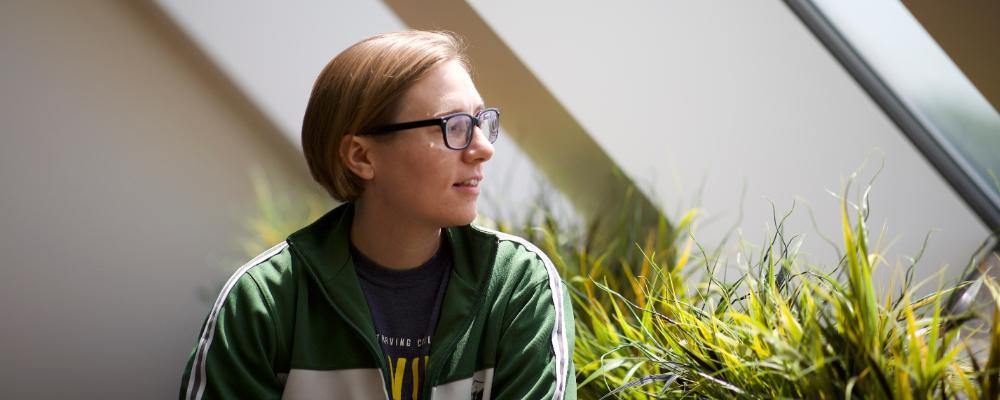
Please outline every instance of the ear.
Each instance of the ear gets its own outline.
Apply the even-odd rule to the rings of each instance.
[[[372,142],[369,138],[351,134],[345,134],[341,141],[339,149],[339,154],[346,167],[353,173],[360,178],[367,181],[373,179],[375,175],[375,168],[372,151]]]

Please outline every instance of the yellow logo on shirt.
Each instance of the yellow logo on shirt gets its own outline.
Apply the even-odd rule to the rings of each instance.
[[[402,400],[404,378],[407,373],[412,374],[411,387],[407,388],[412,394],[411,399],[415,399],[419,398],[420,390],[419,384],[421,381],[420,377],[426,373],[426,368],[429,356],[421,356],[423,357],[405,358],[401,357],[394,359],[387,357],[392,391],[391,396],[392,400]]]

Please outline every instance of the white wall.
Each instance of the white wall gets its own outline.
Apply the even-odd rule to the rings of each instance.
[[[959,272],[988,231],[866,94],[781,1],[727,2],[682,2],[642,1],[609,3],[593,2],[491,2],[475,0],[472,4],[611,155],[638,182],[651,182],[656,198],[671,211],[679,204],[690,204],[704,178],[704,192],[700,205],[718,221],[701,228],[699,237],[715,239],[736,219],[743,184],[747,189],[743,230],[749,241],[761,243],[764,227],[771,221],[770,198],[783,213],[797,196],[809,202],[826,234],[840,243],[837,202],[826,191],[840,192],[844,179],[877,148],[884,153],[885,169],[874,186],[870,224],[876,234],[884,223],[889,227],[883,244],[899,239],[885,254],[892,263],[902,256],[916,254],[927,231],[936,230],[917,276],[928,276],[947,263],[950,275]],[[813,260],[833,264],[832,252],[813,231],[801,206],[789,225],[789,232],[807,234],[803,250],[813,254]],[[863,176],[867,181],[882,157],[875,154]]]

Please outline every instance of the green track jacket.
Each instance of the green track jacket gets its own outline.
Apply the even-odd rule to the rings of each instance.
[[[372,319],[347,247],[354,207],[349,203],[335,209],[239,268],[224,286],[207,318],[184,371],[180,393],[182,399],[220,398],[233,399],[400,399],[402,378],[396,379],[377,342]],[[576,399],[575,373],[573,364],[574,320],[568,294],[550,260],[538,248],[521,238],[469,225],[445,230],[455,260],[431,345],[422,397],[436,400],[459,399]]]

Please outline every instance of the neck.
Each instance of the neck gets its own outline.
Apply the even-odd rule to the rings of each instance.
[[[405,216],[396,214],[387,208],[373,206],[360,199],[354,205],[355,209],[350,236],[352,244],[363,254],[371,260],[384,267],[397,270],[406,270],[420,266],[435,254],[440,244],[441,228],[428,226]]]

